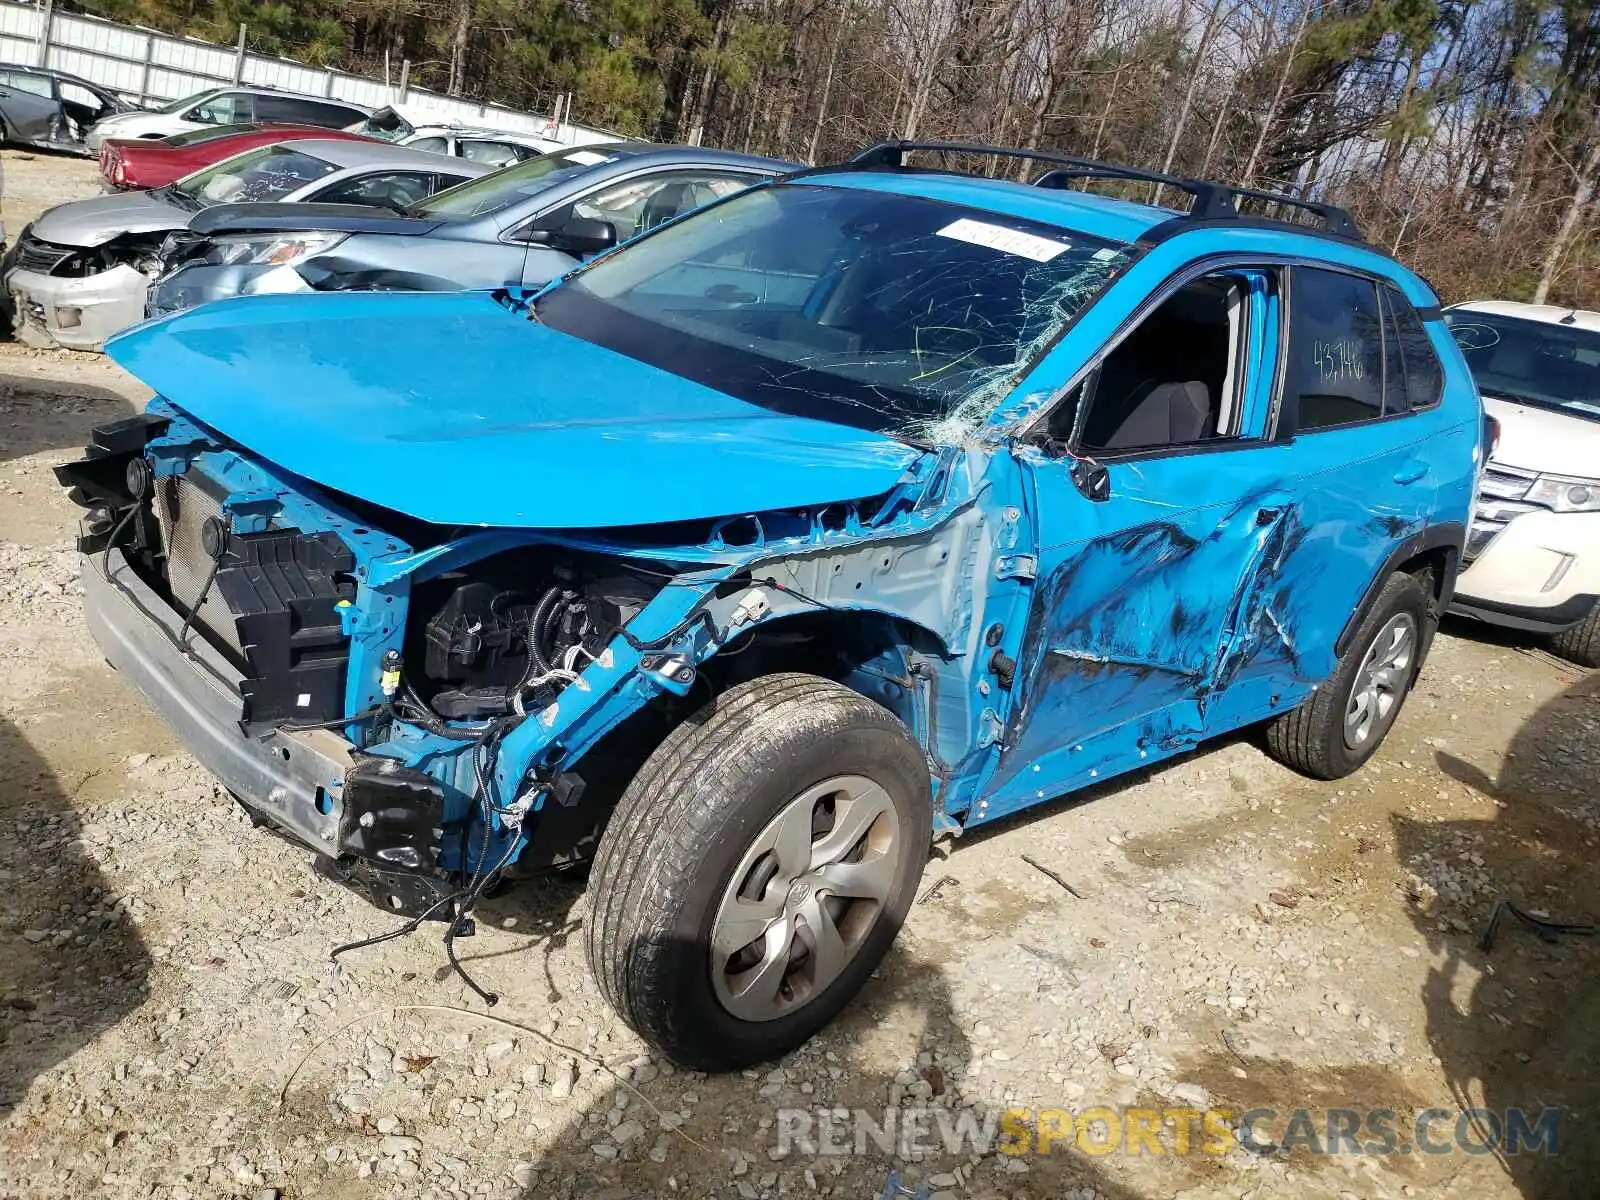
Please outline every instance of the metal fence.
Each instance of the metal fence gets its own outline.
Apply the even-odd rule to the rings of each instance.
[[[259,85],[346,101],[372,108],[400,102],[437,115],[438,121],[540,135],[571,144],[613,137],[609,132],[518,111],[502,105],[474,103],[402,84],[395,86],[353,74],[248,52],[243,45],[226,46],[122,24],[87,15],[56,12],[51,5],[0,0],[0,62],[45,66],[75,74],[117,92],[142,105],[155,105],[228,84]],[[402,68],[402,82],[410,72]]]

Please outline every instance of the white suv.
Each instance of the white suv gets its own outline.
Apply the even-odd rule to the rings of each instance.
[[[1455,596],[1455,610],[1491,623],[1552,635],[1553,649],[1583,666],[1600,666],[1600,392],[1600,313],[1551,306],[1495,301],[1455,305],[1444,314],[1478,383],[1487,415],[1499,424],[1499,434],[1486,462]]]
[[[105,138],[155,139],[203,128],[241,124],[300,124],[339,129],[367,119],[369,110],[356,104],[262,87],[238,86],[213,89],[188,96],[155,110],[137,110],[105,117],[90,128],[84,138],[85,149],[98,155]]]

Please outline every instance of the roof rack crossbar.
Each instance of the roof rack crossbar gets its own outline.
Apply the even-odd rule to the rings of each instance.
[[[1356,223],[1348,211],[1338,206],[1291,196],[1287,194],[1240,187],[1229,187],[1229,191],[1236,198],[1257,200],[1267,203],[1296,208],[1310,213],[1322,220],[1328,232],[1360,240],[1361,235]]]
[[[897,140],[877,143],[845,161],[843,168],[865,170],[902,168],[908,152],[919,151],[989,155],[1049,163],[1053,167],[1033,181],[1035,186],[1065,188],[1077,180],[1115,180],[1143,182],[1182,191],[1191,197],[1191,210],[1184,216],[1190,220],[1227,220],[1240,218],[1238,200],[1250,200],[1290,207],[1311,214],[1321,222],[1326,233],[1361,241],[1361,233],[1349,213],[1340,207],[1282,194],[1183,177],[1128,165],[1044,151],[966,142]]]

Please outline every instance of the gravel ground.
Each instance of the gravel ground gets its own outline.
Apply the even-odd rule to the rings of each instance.
[[[1526,1197],[1595,1195],[1598,946],[1577,936],[1547,944],[1513,928],[1483,952],[1477,934],[1501,897],[1560,920],[1594,920],[1600,867],[1600,681],[1519,643],[1450,624],[1383,753],[1353,780],[1317,785],[1287,772],[1242,738],[940,848],[900,942],[859,1000],[813,1044],[771,1068],[709,1079],[654,1060],[602,1004],[581,957],[584,892],[574,881],[531,885],[484,905],[478,937],[459,944],[470,970],[503,997],[491,1014],[447,971],[434,933],[388,943],[329,964],[331,946],[388,930],[393,920],[314,874],[300,850],[255,829],[100,658],[83,626],[70,539],[77,515],[51,478],[93,425],[133,411],[142,389],[102,358],[0,346],[0,963],[0,1197],[738,1197],[879,1197],[891,1168],[940,1197]],[[1403,1124],[1418,1109],[1566,1105],[1557,1156],[1310,1154],[1303,1145],[1264,1154],[980,1154],[936,1148],[907,1162],[870,1144],[860,1156],[783,1149],[778,1110],[892,1106],[976,1119],[1001,1107],[1204,1106],[1396,1109]],[[49,198],[95,190],[89,163],[6,155],[5,219],[16,228]]]

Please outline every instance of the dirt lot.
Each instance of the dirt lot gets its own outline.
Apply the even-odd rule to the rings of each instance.
[[[132,412],[142,389],[101,358],[0,347],[0,1078],[0,1197],[635,1197],[881,1196],[891,1168],[942,1197],[1526,1197],[1595,1195],[1600,944],[1506,928],[1487,953],[1476,940],[1499,898],[1564,921],[1592,921],[1600,908],[1600,682],[1527,647],[1465,626],[1448,626],[1384,752],[1356,778],[1327,786],[1294,777],[1242,738],[941,849],[896,950],[846,1016],[801,1052],[769,1069],[707,1079],[653,1060],[599,1001],[577,937],[589,906],[578,883],[534,885],[485,906],[479,936],[459,945],[471,970],[504,997],[491,1016],[444,966],[437,935],[418,935],[328,962],[331,946],[388,930],[393,920],[312,873],[305,854],[251,826],[100,658],[82,625],[70,537],[77,518],[48,469],[71,456],[93,425]],[[934,1148],[906,1163],[868,1141],[860,1156],[784,1147],[782,1110],[889,1107],[978,1118],[1003,1108],[1177,1107],[1275,1110],[1258,1134],[1266,1153],[1100,1153],[1062,1141],[1049,1156]],[[1557,1155],[1316,1153],[1288,1134],[1291,1110],[1390,1109],[1403,1136],[1420,1109],[1451,1109],[1434,1138],[1452,1139],[1457,1109],[1563,1106]],[[7,155],[5,213],[12,235],[49,198],[94,191],[89,164]]]

